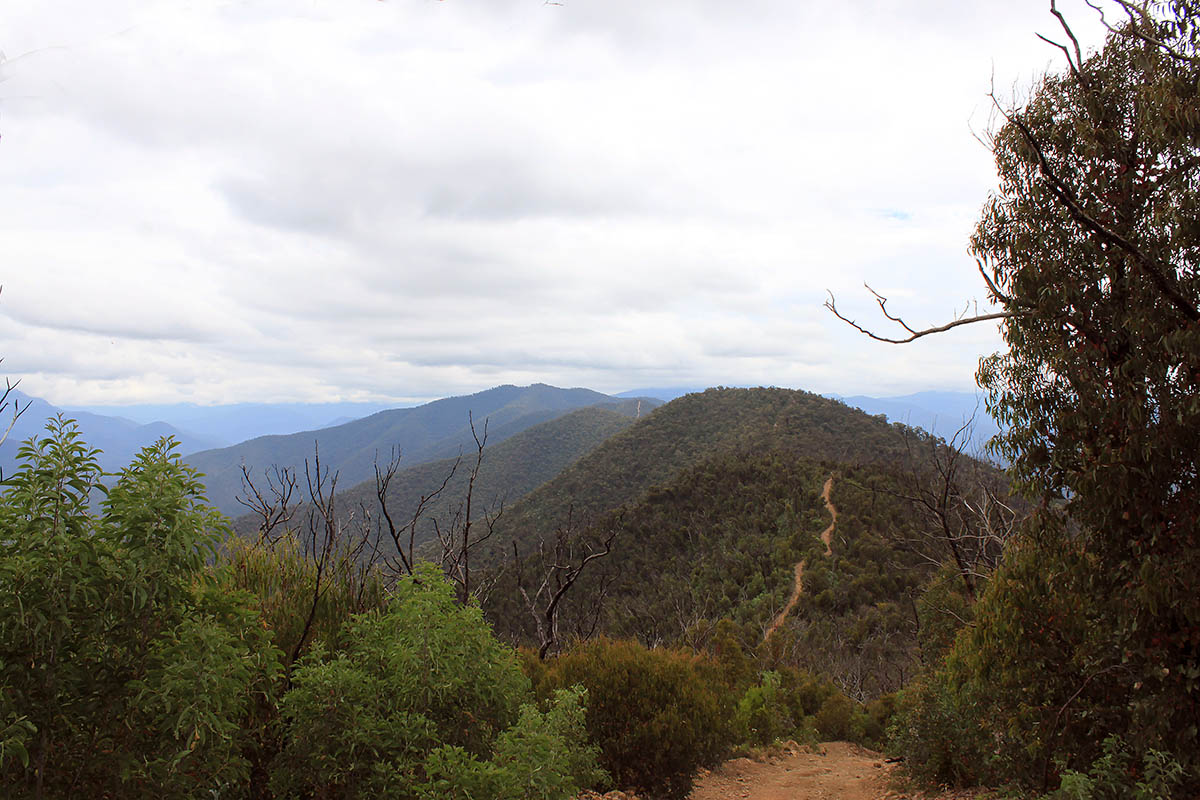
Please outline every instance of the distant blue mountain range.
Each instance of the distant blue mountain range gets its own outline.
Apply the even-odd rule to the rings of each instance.
[[[71,413],[84,412],[122,417],[139,423],[164,422],[206,439],[210,442],[203,449],[227,446],[265,435],[281,435],[324,428],[362,418],[386,409],[395,408],[398,404],[340,402],[336,403],[245,403],[205,406],[189,403],[167,404],[145,404],[121,406],[82,406],[72,408]]]
[[[24,410],[14,426],[4,447],[0,449],[0,467],[6,475],[11,473],[17,462],[17,452],[21,443],[28,439],[42,434],[48,419],[60,414],[76,420],[88,446],[101,450],[99,461],[105,471],[115,471],[127,465],[139,450],[165,436],[174,436],[181,444],[180,453],[186,454],[217,446],[218,441],[210,437],[196,434],[159,421],[143,423],[123,417],[97,414],[79,410],[67,410],[14,390],[7,399]],[[13,408],[11,404],[2,417],[3,426],[7,427]]]

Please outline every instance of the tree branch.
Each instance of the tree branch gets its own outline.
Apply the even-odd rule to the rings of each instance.
[[[1010,310],[958,318],[949,323],[920,330],[912,328],[903,319],[888,312],[886,308],[887,298],[874,291],[870,286],[865,286],[875,297],[885,317],[903,327],[910,335],[903,338],[889,338],[875,333],[840,313],[836,307],[835,298],[831,292],[823,305],[839,319],[871,338],[882,342],[896,344],[905,344],[928,335],[944,332],[960,326],[984,321],[1004,319],[1019,315],[1022,311]]]

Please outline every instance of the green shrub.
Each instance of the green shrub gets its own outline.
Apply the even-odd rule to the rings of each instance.
[[[329,655],[319,642],[293,672],[293,687],[280,703],[287,743],[272,767],[272,788],[278,796],[341,798],[361,797],[412,798],[562,798],[600,779],[593,752],[584,741],[582,691],[556,693],[544,713],[528,703],[533,694],[514,653],[496,640],[476,605],[458,605],[452,587],[435,566],[426,564],[397,585],[385,611],[357,615],[347,627],[345,650]]]
[[[422,800],[448,800],[482,798],[489,800],[559,800],[576,795],[583,788],[605,785],[608,776],[597,766],[598,749],[586,744],[585,707],[586,690],[576,688],[556,691],[546,711],[542,712],[533,704],[523,705],[517,723],[496,738],[492,760],[484,761],[473,756],[463,748],[449,745],[435,749],[425,761],[426,782],[416,789]]]
[[[976,785],[985,777],[989,754],[987,737],[981,730],[977,705],[952,683],[943,669],[921,677],[897,695],[895,712],[888,729],[889,751],[904,758],[907,771],[917,781],[932,785]]]
[[[788,706],[784,701],[780,673],[770,670],[761,674],[759,684],[750,687],[738,702],[736,720],[738,737],[744,744],[766,746],[779,739],[792,735],[797,727],[797,721],[790,715]]]
[[[874,749],[883,749],[886,744],[888,729],[897,709],[897,694],[893,693],[879,697],[867,704],[863,721],[863,733],[861,743]]]
[[[1043,800],[1170,800],[1184,778],[1184,769],[1173,756],[1153,749],[1148,750],[1143,756],[1140,771],[1135,765],[1135,759],[1128,746],[1120,737],[1110,736],[1103,742],[1103,755],[1094,762],[1087,773],[1069,770],[1063,773],[1059,789]]]
[[[227,531],[223,518],[207,506],[199,476],[182,462],[167,438],[141,451],[106,492],[94,451],[87,449],[75,425],[60,418],[47,424],[47,435],[20,447],[21,467],[8,480],[0,504],[0,762],[0,795],[13,798],[32,796],[124,796],[197,797],[248,780],[250,765],[243,756],[242,720],[249,706],[269,691],[279,667],[278,654],[242,594],[216,591],[206,566],[215,542]],[[95,495],[107,494],[96,509]]]
[[[600,639],[581,644],[548,664],[546,686],[584,685],[588,693],[588,730],[593,742],[601,748],[601,763],[618,785],[655,797],[682,798],[689,792],[696,768],[717,763],[733,744],[733,707],[715,664],[688,652],[664,649],[648,649],[634,642]]]
[[[815,716],[816,729],[824,741],[835,740],[856,741],[861,739],[862,732],[856,711],[856,703],[841,693],[836,693],[827,698]]]

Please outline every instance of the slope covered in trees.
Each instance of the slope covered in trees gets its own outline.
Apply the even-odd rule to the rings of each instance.
[[[242,490],[241,466],[245,464],[256,475],[273,466],[300,468],[318,447],[323,463],[340,473],[339,486],[351,487],[374,476],[374,465],[398,447],[408,465],[453,456],[472,445],[470,417],[480,425],[489,419],[489,440],[493,445],[518,432],[577,408],[601,404],[617,404],[621,408],[636,409],[639,400],[620,400],[586,389],[562,389],[538,383],[529,387],[501,386],[469,396],[448,398],[413,408],[394,409],[330,428],[281,436],[260,437],[232,447],[200,452],[189,456],[187,462],[203,474],[211,502],[227,514],[241,514],[244,510],[235,499]],[[644,400],[643,409],[653,407],[658,401]]]
[[[635,422],[635,417],[609,407],[592,406],[575,410],[549,421],[534,425],[494,445],[489,426],[488,441],[473,489],[473,503],[477,511],[497,512],[552,478],[577,459]],[[463,458],[442,459],[399,469],[389,483],[386,496],[389,512],[397,523],[408,523],[417,511],[422,499],[444,487],[436,500],[425,508],[417,527],[415,543],[420,549],[434,537],[433,523],[448,526],[465,497],[474,460],[474,453],[465,453]],[[367,509],[378,519],[377,481],[372,479],[338,492],[335,503],[348,514]],[[260,519],[249,513],[235,520],[235,529],[244,534],[253,532]],[[303,520],[311,509],[307,503],[297,506],[294,519]],[[637,410],[620,404],[622,411]]]
[[[667,483],[681,471],[723,452],[757,453],[778,450],[812,459],[843,463],[883,462],[901,455],[905,445],[897,427],[832,400],[807,392],[777,388],[735,389],[718,388],[674,399],[597,448],[510,509],[497,527],[496,537],[505,548],[494,556],[504,557],[512,540],[529,547],[567,522],[568,512],[576,524],[585,523],[638,498],[653,486]]]
[[[918,513],[911,500],[915,480],[937,490],[938,470],[930,461],[950,452],[940,441],[804,392],[761,390],[715,390],[678,399],[603,444],[532,494],[497,526],[493,556],[499,577],[484,606],[501,635],[523,642],[544,642],[550,620],[537,621],[548,596],[534,596],[552,565],[600,551],[611,538],[611,553],[593,562],[557,604],[554,648],[597,632],[634,638],[648,645],[684,645],[704,650],[732,637],[749,653],[762,649],[765,629],[785,605],[795,588],[797,564],[804,561],[803,590],[796,607],[761,652],[769,663],[805,668],[834,679],[847,694],[864,700],[898,689],[914,674],[926,625],[916,607],[923,585],[941,573],[944,564],[955,563],[933,515]],[[946,514],[965,513],[967,493],[1006,492],[999,471],[961,455],[954,479],[943,484],[953,499]],[[831,524],[821,490],[832,477],[832,499],[840,511],[829,554],[819,536]],[[956,567],[947,566],[948,595],[940,601],[957,601]],[[976,531],[963,534],[963,548],[977,548]],[[647,487],[648,475],[669,475]],[[929,620],[929,625],[947,627],[944,620]]]
[[[746,652],[761,650],[768,663],[806,669],[834,680],[848,694],[863,701],[901,688],[916,671],[924,624],[914,610],[923,585],[940,573],[939,564],[906,546],[926,533],[909,503],[897,496],[904,491],[903,478],[880,465],[850,465],[802,458],[780,449],[763,452],[729,452],[705,460],[585,528],[571,532],[583,542],[617,530],[611,554],[581,576],[559,608],[561,635],[567,641],[599,631],[653,645],[682,645],[710,651],[721,638],[733,637]],[[500,634],[521,641],[533,641],[536,633],[531,613],[519,591],[515,566],[509,563],[487,600],[487,611]],[[806,563],[799,602],[767,642],[763,634],[794,592],[797,563]],[[832,521],[821,490],[832,477],[832,501],[839,510],[828,552],[820,537]],[[532,553],[523,558],[526,583],[545,565]]]

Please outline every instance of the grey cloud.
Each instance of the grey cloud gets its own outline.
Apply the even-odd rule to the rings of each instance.
[[[84,334],[102,338],[198,343],[214,341],[219,338],[216,332],[193,325],[189,319],[177,316],[168,319],[145,316],[132,318],[127,315],[103,314],[49,306],[39,310],[32,310],[26,305],[22,307],[9,306],[2,309],[0,313],[26,325],[57,331]]]

